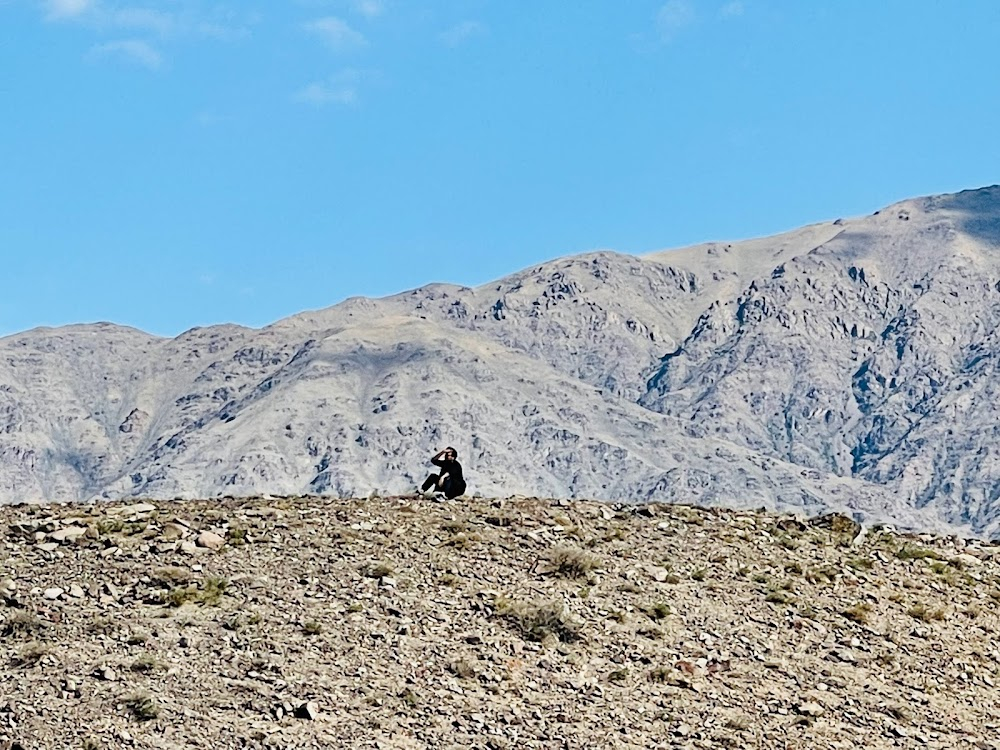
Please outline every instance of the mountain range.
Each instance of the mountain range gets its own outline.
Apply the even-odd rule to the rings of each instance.
[[[674,501],[803,512],[852,511],[859,520],[988,537],[1000,535],[1000,393],[996,326],[1000,320],[1000,186],[904,201],[865,217],[828,221],[772,237],[739,242],[716,242],[641,256],[598,251],[554,260],[476,288],[437,283],[383,299],[352,298],[325,310],[304,312],[260,329],[220,324],[165,338],[107,323],[36,329],[0,339],[0,502],[314,494],[356,496],[406,492],[426,476],[429,456],[449,444],[458,449],[472,493],[596,499],[623,502]]]

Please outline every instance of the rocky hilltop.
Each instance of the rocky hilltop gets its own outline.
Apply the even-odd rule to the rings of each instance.
[[[675,505],[618,505],[523,498],[436,503],[416,498],[292,498],[0,507],[4,554],[0,569],[0,748],[77,750],[215,748],[510,748],[804,748],[849,750],[859,747],[999,750],[998,548],[977,542],[862,528],[843,515],[814,518]]]
[[[7,502],[306,493],[351,496],[405,492],[424,476],[428,455],[450,443],[458,448],[473,491],[636,502],[657,499],[746,508],[849,510],[862,518],[988,536],[1000,534],[996,329],[1000,316],[1000,187],[902,202],[864,218],[836,220],[761,240],[705,245],[639,257],[603,252],[559,259],[477,288],[433,285],[384,299],[352,299],[325,310],[303,313],[258,330],[229,325],[192,330],[168,341],[110,323],[35,330],[0,339],[0,498]]]

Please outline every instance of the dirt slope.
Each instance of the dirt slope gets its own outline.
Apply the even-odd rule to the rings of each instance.
[[[999,748],[998,548],[979,543],[860,529],[842,516],[810,520],[752,512],[659,505],[632,507],[523,498],[450,502],[394,497],[363,500],[280,498],[130,505],[10,506],[0,508],[4,537],[0,561],[0,747],[45,748],[701,748]]]

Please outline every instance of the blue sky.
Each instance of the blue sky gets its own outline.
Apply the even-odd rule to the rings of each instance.
[[[995,0],[837,0],[628,0],[240,0],[0,0],[0,335],[38,326],[109,320],[165,335],[221,321],[258,326],[305,309],[325,307],[353,295],[383,295],[436,280],[475,285],[553,257],[601,248],[640,253],[707,240],[761,236],[815,221],[870,212],[898,199],[998,183],[1000,99],[995,48],[1000,6]]]

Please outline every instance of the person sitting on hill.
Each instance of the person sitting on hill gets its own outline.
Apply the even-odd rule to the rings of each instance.
[[[464,479],[461,465],[457,460],[457,452],[453,447],[448,447],[436,454],[431,460],[434,465],[440,467],[440,473],[429,475],[421,487],[421,492],[425,492],[433,487],[436,493],[443,493],[449,500],[465,493],[466,489],[466,483]]]

